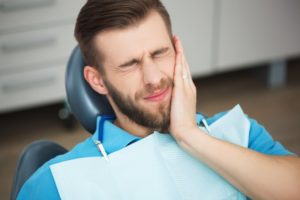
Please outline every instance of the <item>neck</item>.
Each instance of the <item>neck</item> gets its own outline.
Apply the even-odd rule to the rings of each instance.
[[[121,128],[131,134],[141,138],[145,137],[149,135],[154,131],[148,128],[137,124],[131,120],[126,116],[121,113],[118,113],[116,114],[117,118],[114,123],[117,126]]]

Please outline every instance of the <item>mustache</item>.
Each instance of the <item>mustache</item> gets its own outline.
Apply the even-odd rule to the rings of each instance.
[[[159,83],[154,85],[155,84],[150,84],[146,85],[146,87],[136,92],[135,97],[135,99],[144,98],[142,97],[148,96],[154,93],[155,91],[165,89],[169,87],[173,87],[174,86],[174,82],[173,81],[170,77],[166,77],[166,78],[161,79]]]

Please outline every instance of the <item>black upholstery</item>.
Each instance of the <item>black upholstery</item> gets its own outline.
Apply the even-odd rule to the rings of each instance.
[[[12,189],[11,194],[11,200],[15,200],[17,196],[18,193],[25,182],[35,171],[47,161],[56,156],[59,155],[66,153],[67,151],[66,149],[59,145],[54,142],[45,140],[40,140],[32,143],[25,148],[22,153],[18,161],[17,167]]]
[[[98,115],[108,114],[112,114],[114,113],[106,97],[95,92],[88,84],[85,80],[83,74],[83,70],[85,65],[79,46],[76,46],[73,51],[70,57],[68,64],[66,73],[65,82],[68,103],[71,111],[79,121],[84,128],[90,133],[94,133],[96,126],[96,119]]]

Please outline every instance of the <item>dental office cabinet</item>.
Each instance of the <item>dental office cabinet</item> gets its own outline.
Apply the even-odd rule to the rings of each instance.
[[[0,0],[0,113],[31,107],[63,101],[65,97],[64,80],[64,74],[68,58],[72,50],[76,44],[73,34],[75,20],[78,13],[85,1],[83,0]]]
[[[284,0],[280,1],[268,0],[250,0],[246,1],[234,0],[162,0],[171,16],[174,33],[181,37],[193,77],[200,77],[251,66],[263,63],[281,63],[280,68],[284,68],[286,59],[300,56],[300,0]],[[73,34],[76,17],[85,0],[0,0],[0,113],[32,107],[39,105],[45,105],[64,101],[65,97],[64,76],[67,60],[76,43]],[[283,75],[278,70],[277,75]]]

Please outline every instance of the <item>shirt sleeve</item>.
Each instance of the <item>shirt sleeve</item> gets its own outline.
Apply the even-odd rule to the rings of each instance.
[[[56,157],[52,159],[47,162],[40,168],[25,182],[17,196],[17,200],[29,200],[27,199],[34,200],[56,200],[61,199],[51,171],[50,166],[53,164],[73,159],[94,156],[100,156],[97,148],[90,137],[83,142],[76,145],[72,150],[65,154]]]
[[[21,189],[17,197],[17,200],[29,200],[27,199],[34,200],[49,200],[47,199],[55,200],[59,200],[60,198],[59,194],[57,189],[50,169],[48,165],[44,165],[43,167],[39,169],[36,173],[27,180]]]
[[[289,151],[281,144],[277,141],[273,139],[269,132],[261,125],[255,120],[248,117],[247,118],[249,119],[250,123],[249,140],[248,144],[248,148],[261,153],[271,155],[297,155]],[[225,115],[228,111],[218,113],[212,117],[207,120],[209,124],[213,123],[214,122]]]
[[[251,124],[250,128],[249,137],[249,141],[248,148],[264,154],[273,155],[296,155],[286,149],[282,144],[272,138],[272,137],[268,131],[254,119],[249,118],[250,124]]]

